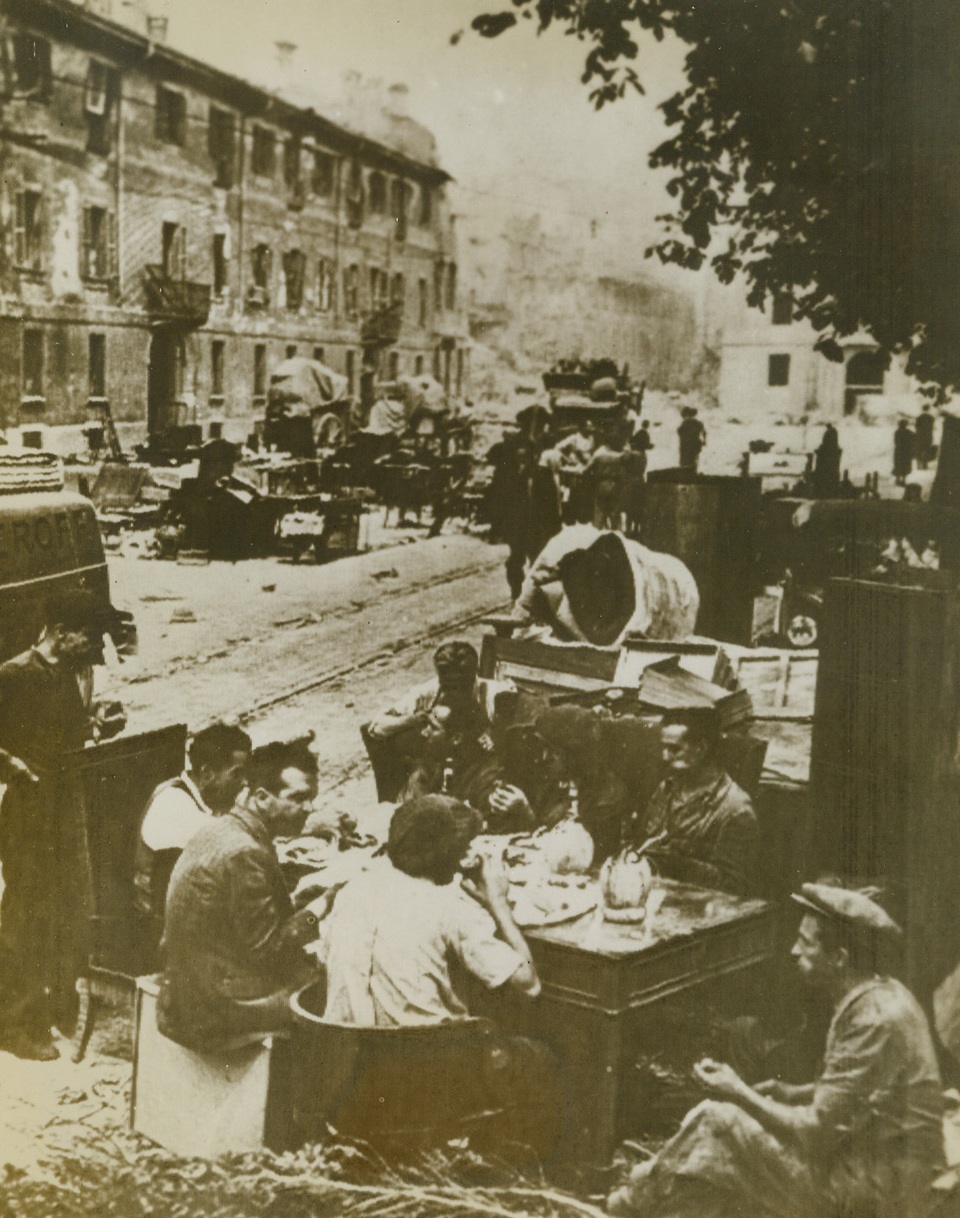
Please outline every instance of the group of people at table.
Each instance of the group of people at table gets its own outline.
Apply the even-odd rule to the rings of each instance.
[[[493,744],[497,695],[506,691],[479,677],[476,651],[460,641],[436,652],[436,680],[367,728],[375,741],[414,731],[421,742],[378,858],[341,888],[289,892],[274,844],[309,827],[317,785],[317,759],[302,740],[256,748],[238,729],[217,725],[196,734],[187,772],[158,790],[143,819],[137,887],[145,920],[158,918],[157,894],[166,887],[158,1024],[165,1035],[199,1051],[225,1051],[291,1025],[291,995],[322,973],[325,978],[325,1019],[340,1025],[393,1028],[456,1021],[469,1013],[455,980],[458,966],[493,992],[506,989],[533,1000],[541,986],[531,951],[510,910],[508,876],[496,854],[484,853],[478,871],[462,872],[471,841],[479,833],[551,824],[570,814],[569,793],[575,783],[579,816],[593,837],[598,861],[628,843],[655,840],[651,861],[661,873],[706,887],[741,893],[749,882],[757,828],[751,801],[718,765],[718,731],[708,715],[666,715],[660,730],[666,776],[642,816],[599,757],[589,709],[552,706],[536,721],[548,776],[528,789],[502,781]],[[905,1213],[918,1212],[943,1155],[941,1082],[934,1044],[925,1015],[904,984],[876,968],[899,939],[899,929],[874,898],[832,883],[805,884],[795,896],[803,914],[792,955],[802,978],[828,993],[834,1007],[819,1077],[806,1087],[770,1080],[752,1086],[724,1063],[704,1059],[695,1072],[709,1099],[695,1107],[657,1155],[634,1169],[608,1200],[611,1213],[678,1215]],[[503,1037],[502,1052],[523,1052],[518,1041]],[[530,1086],[533,1075],[521,1069],[512,1075]]]

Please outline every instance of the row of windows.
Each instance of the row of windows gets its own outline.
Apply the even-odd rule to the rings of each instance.
[[[44,332],[40,329],[27,328],[23,333],[22,354],[22,395],[27,401],[42,402],[45,395],[45,349]],[[105,399],[107,395],[107,357],[106,334],[91,332],[88,336],[88,394],[90,399]],[[210,404],[222,405],[225,396],[226,344],[225,339],[213,339],[210,344]],[[268,386],[268,346],[265,342],[254,345],[251,388],[255,399],[265,398]],[[393,351],[389,354],[386,372],[389,380],[396,380],[405,370],[420,376],[424,371],[424,357],[420,354],[415,355],[411,366],[404,369],[400,352]],[[345,370],[351,394],[356,392],[357,352],[348,349],[345,358]],[[459,350],[456,374],[458,393],[462,392],[463,370],[463,353]],[[438,349],[434,355],[434,373],[439,380],[445,354]],[[315,345],[310,351],[312,358],[322,363],[326,360],[325,347]],[[297,344],[287,344],[284,351],[285,360],[299,355]],[[175,379],[181,389],[184,354],[181,348],[178,362],[180,367]]]
[[[83,208],[80,247],[80,275],[87,280],[108,280],[116,274],[116,223],[114,213],[102,207],[91,206]],[[17,268],[37,275],[44,270],[44,198],[40,191],[26,190],[16,193],[14,258]],[[164,221],[161,232],[161,269],[166,278],[181,280],[187,279],[187,232],[183,225]],[[258,243],[251,252],[251,281],[246,304],[253,309],[270,305],[273,276],[273,249],[266,243]],[[404,275],[369,267],[367,303],[372,310],[390,306],[405,307],[407,287]],[[305,303],[308,265],[306,255],[297,248],[283,253],[281,263],[287,309],[298,312]],[[336,275],[333,261],[321,256],[315,264],[315,306],[324,313],[336,309]],[[456,307],[457,269],[454,262],[438,260],[434,268],[434,307],[452,310]],[[225,234],[215,234],[212,245],[212,289],[215,296],[222,296],[228,287],[229,263]],[[346,317],[358,317],[361,306],[361,270],[357,263],[344,268],[342,303]],[[418,325],[426,325],[429,313],[428,281],[422,278],[418,282]]]
[[[258,177],[273,178],[276,174],[279,146],[284,180],[293,206],[304,205],[308,188],[316,197],[329,197],[335,191],[339,161],[331,152],[315,147],[309,149],[312,158],[306,180],[303,171],[303,145],[300,136],[291,134],[281,140],[271,127],[254,124],[251,142],[251,170]],[[391,178],[376,169],[367,173],[355,159],[350,165],[345,196],[348,221],[359,228],[367,209],[374,215],[394,215],[399,240],[405,239],[414,186],[400,177]],[[83,108],[88,131],[87,150],[100,155],[110,154],[112,120],[120,93],[120,72],[99,60],[90,59],[83,94]],[[52,90],[51,45],[48,40],[27,34],[16,34],[9,40],[8,67],[12,95],[47,101]],[[211,103],[207,127],[208,151],[215,168],[214,184],[227,190],[236,183],[238,118],[234,112]],[[188,143],[188,114],[186,94],[160,83],[156,86],[154,132],[159,141],[182,147]],[[417,223],[424,227],[432,222],[433,206],[432,189],[425,184],[420,186]]]
[[[116,227],[115,214],[107,209],[96,206],[83,207],[79,247],[79,269],[81,277],[90,280],[107,280],[116,273]],[[15,197],[14,238],[14,264],[22,270],[36,275],[44,270],[45,200],[40,191],[28,189],[18,192]]]

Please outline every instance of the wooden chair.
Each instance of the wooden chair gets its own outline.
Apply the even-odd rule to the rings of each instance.
[[[512,1042],[528,1052],[515,1055],[486,1019],[466,1018],[442,1024],[392,1028],[374,1028],[334,1023],[321,1016],[325,1000],[323,983],[313,983],[291,999],[297,1025],[290,1046],[301,1085],[293,1101],[292,1135],[296,1144],[319,1139],[330,1126],[346,1137],[361,1139],[382,1151],[402,1153],[444,1144],[453,1138],[469,1136],[475,1149],[515,1143],[547,1154],[559,1133],[560,1091],[549,1054],[528,1042]]]
[[[119,991],[132,997],[137,977],[152,971],[157,965],[143,939],[134,906],[134,876],[136,845],[141,819],[149,798],[158,785],[180,773],[184,765],[187,729],[180,724],[137,735],[121,737],[76,753],[73,759],[84,828],[89,900],[89,957],[87,970],[78,982],[80,1007],[74,1056],[79,1062],[86,1050],[100,1000]]]

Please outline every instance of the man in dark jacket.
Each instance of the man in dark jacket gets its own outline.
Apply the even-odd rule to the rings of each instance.
[[[673,879],[743,895],[749,888],[757,847],[757,821],[749,796],[735,784],[716,759],[721,737],[714,712],[707,709],[670,712],[664,715],[661,727],[661,746],[667,776],[651,797],[644,820],[634,831],[636,846],[655,836],[661,839],[647,852],[659,872]]]
[[[0,747],[6,759],[8,785],[0,812],[0,856],[4,885],[0,914],[0,1047],[27,1059],[52,1060],[59,1056],[50,1031],[53,1026],[67,1027],[75,1015],[75,982],[83,962],[83,838],[78,801],[67,771],[67,757],[95,733],[95,716],[84,706],[77,675],[99,653],[95,600],[90,594],[78,592],[50,600],[45,607],[45,621],[38,644],[0,666]]]
[[[303,743],[266,745],[252,752],[247,772],[247,788],[231,812],[214,819],[187,844],[171,876],[161,952],[163,975],[157,1023],[161,1033],[197,1051],[228,1051],[288,1027],[292,1019],[288,998],[316,975],[301,948],[316,937],[317,916],[307,909],[295,910],[273,845],[276,837],[299,835],[317,792],[317,761]]]

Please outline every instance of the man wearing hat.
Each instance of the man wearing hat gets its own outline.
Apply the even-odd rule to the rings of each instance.
[[[662,874],[674,879],[741,895],[747,889],[756,851],[757,821],[749,796],[722,769],[717,757],[721,736],[715,713],[711,709],[669,712],[663,716],[660,733],[663,760],[669,773],[651,798],[645,818],[635,831],[636,845],[656,836],[662,838],[647,854]]]
[[[406,793],[441,792],[444,770],[452,770],[450,791],[475,803],[473,796],[495,782],[494,725],[504,698],[516,693],[513,683],[479,678],[479,656],[473,645],[461,639],[440,645],[434,656],[436,679],[413,691],[406,701],[376,717],[366,728],[368,736],[377,742],[392,741],[397,754],[406,759],[406,766],[415,781]]]
[[[42,630],[35,646],[0,665],[0,751],[14,767],[2,776],[7,784],[0,816],[0,854],[5,888],[0,906],[0,1048],[29,1059],[52,1060],[59,1056],[50,1028],[68,1028],[75,1018],[75,982],[84,961],[83,840],[81,818],[67,768],[69,753],[81,748],[87,739],[124,726],[120,716],[107,723],[103,709],[83,697],[91,664],[101,662],[104,626],[93,594],[79,590],[53,597],[44,606]]]
[[[693,1069],[698,1080],[713,1097],[690,1111],[677,1133],[654,1159],[632,1170],[627,1183],[607,1200],[610,1213],[725,1218],[748,1214],[753,1218],[815,1218],[851,1215],[894,1218],[925,1213],[929,1187],[943,1163],[941,1082],[929,1025],[917,1001],[900,982],[877,971],[900,939],[900,929],[867,894],[825,884],[805,884],[793,898],[804,910],[792,956],[805,982],[829,994],[834,1006],[820,1076],[809,1086],[791,1086],[774,1079],[751,1087],[728,1065],[705,1059]]]

